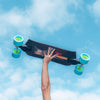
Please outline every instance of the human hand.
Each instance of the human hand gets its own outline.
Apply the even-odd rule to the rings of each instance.
[[[47,64],[56,56],[57,56],[57,54],[53,55],[53,54],[55,50],[54,48],[50,54],[51,47],[50,49],[49,47],[47,54],[44,52],[44,58],[43,62]]]

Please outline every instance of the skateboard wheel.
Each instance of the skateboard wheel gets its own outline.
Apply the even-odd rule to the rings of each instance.
[[[18,48],[14,48],[12,52],[12,56],[15,58],[19,58],[21,54],[21,49],[20,48],[16,49]]]
[[[15,46],[22,46],[23,44],[23,37],[19,35],[15,35],[17,36],[14,36],[14,38],[13,42]]]
[[[84,71],[84,67],[82,66],[80,67],[79,63],[75,68],[74,72],[76,73],[74,74],[81,75],[82,75],[83,71]]]
[[[87,64],[89,61],[90,60],[90,56],[87,54],[86,53],[82,53],[80,56],[79,60],[81,64]]]

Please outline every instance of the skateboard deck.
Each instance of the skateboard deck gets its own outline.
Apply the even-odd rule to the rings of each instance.
[[[30,39],[25,43],[27,44],[20,46],[21,49],[29,55],[34,57],[43,58],[44,58],[44,56],[43,52],[47,53],[49,47],[50,49],[51,47],[51,52],[54,48],[55,50],[53,54],[54,56],[54,54],[58,54],[59,55],[52,59],[53,63],[54,62],[65,65],[74,65],[79,64],[81,63],[77,60],[76,59],[76,52],[75,51],[71,51],[63,49],[53,46],[49,45],[34,41]]]

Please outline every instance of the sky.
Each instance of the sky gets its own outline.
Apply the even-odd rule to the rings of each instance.
[[[42,63],[43,59],[41,59],[29,56],[24,52],[22,52],[21,57],[17,59],[13,58],[11,54],[14,47],[13,42],[13,37],[16,35],[22,35],[24,38],[24,44],[30,37],[30,39],[47,44],[62,48],[67,50],[76,51],[77,55],[77,59],[79,58],[81,53],[87,53],[91,56],[90,62],[86,65],[84,65],[84,72],[81,76],[75,75],[74,70],[76,65],[66,66],[52,62],[49,63],[49,72],[51,87],[51,100],[100,100],[100,43],[100,5],[100,0],[0,0],[0,100],[42,100],[41,85],[41,79]]]

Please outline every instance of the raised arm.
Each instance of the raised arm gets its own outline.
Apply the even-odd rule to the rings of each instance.
[[[48,53],[46,54],[44,53],[44,59],[43,59],[42,77],[41,77],[41,90],[42,90],[43,100],[51,100],[51,97],[50,97],[50,80],[49,80],[49,74],[48,74],[48,65],[52,58],[53,59],[56,55],[53,55],[53,52],[55,51],[55,49],[53,49],[53,51],[50,53],[50,48],[48,49]],[[53,56],[52,56],[53,55]]]

